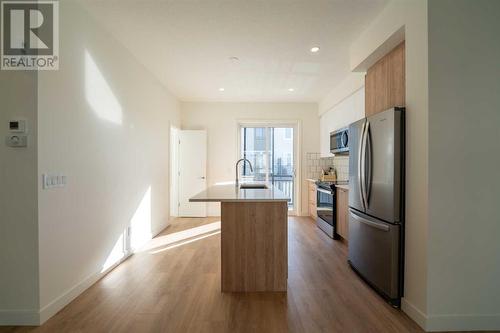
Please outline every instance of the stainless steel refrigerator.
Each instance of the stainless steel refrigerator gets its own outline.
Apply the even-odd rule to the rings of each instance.
[[[361,277],[384,297],[394,306],[399,307],[403,291],[404,225],[404,173],[405,123],[404,108],[392,108],[356,122],[349,126],[349,183],[350,187],[349,196],[349,232],[348,255],[349,264]]]

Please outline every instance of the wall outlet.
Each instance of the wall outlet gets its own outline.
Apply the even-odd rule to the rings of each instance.
[[[8,135],[6,138],[6,145],[9,147],[18,148],[27,147],[27,136],[25,135]]]
[[[67,176],[62,174],[43,174],[42,177],[42,181],[43,189],[47,189],[63,187],[67,184]]]

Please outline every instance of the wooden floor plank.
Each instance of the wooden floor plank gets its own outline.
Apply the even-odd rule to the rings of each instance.
[[[0,332],[266,332],[423,332],[420,328],[402,312],[391,307],[366,285],[347,265],[347,249],[344,243],[330,239],[318,229],[309,217],[289,217],[288,293],[221,293],[220,234],[211,232],[207,237],[174,244],[167,244],[136,254],[116,268],[40,327],[1,327]],[[175,219],[159,237],[218,221],[218,218],[190,219]]]

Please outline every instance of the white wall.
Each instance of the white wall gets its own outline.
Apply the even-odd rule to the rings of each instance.
[[[330,133],[335,130],[348,126],[352,123],[365,117],[365,102],[364,85],[362,87],[356,90],[326,112],[321,115],[320,120],[320,149],[321,157],[329,157],[333,156],[330,152]]]
[[[1,103],[0,116],[0,268],[0,324],[15,324],[21,322],[36,324],[37,320],[38,296],[38,258],[37,195],[37,107],[36,103],[37,95],[37,73],[22,71],[0,71],[0,99]],[[8,120],[23,118],[27,120],[29,136],[27,148],[10,148],[5,145],[4,139],[8,134]]]
[[[120,44],[111,36],[78,5],[73,1],[61,1],[60,6],[60,27],[60,71],[39,73],[39,152],[38,157],[39,179],[43,173],[62,173],[68,176],[68,185],[64,188],[45,190],[39,187],[40,304],[42,321],[59,309],[96,279],[105,268],[111,265],[123,255],[123,247],[120,240],[126,228],[132,224],[131,241],[139,243],[166,227],[169,215],[169,157],[170,123],[181,126],[178,101]]]
[[[305,152],[317,152],[319,145],[319,127],[318,106],[314,103],[182,103],[182,129],[208,129],[208,154],[207,187],[219,182],[235,181],[235,163],[238,159],[237,152],[237,132],[238,120],[299,120],[301,128],[301,161],[302,165],[300,181],[301,185],[301,215],[307,215],[308,211],[305,169]],[[208,214],[214,216],[220,215],[220,206],[216,203],[209,203]]]
[[[345,79],[340,82],[337,86],[333,87],[331,91],[319,102],[319,114],[321,115],[325,113],[350,96],[355,92],[364,87],[365,81],[365,73],[351,72]]]
[[[428,300],[428,328],[434,330],[500,330],[500,217],[498,213],[500,198],[500,134],[500,19],[500,1],[491,1],[442,0],[429,2],[429,194],[430,198]]]
[[[365,60],[369,59],[372,63],[378,60],[372,56],[380,53],[380,49],[388,49],[387,45],[396,43],[394,36],[399,38],[404,35],[406,51],[406,176],[405,266],[404,297],[402,306],[404,311],[421,325],[425,326],[427,307],[427,279],[428,213],[428,75],[427,52],[428,48],[427,31],[427,0],[416,0],[400,1],[396,0],[388,4],[381,13],[368,27],[351,46],[351,68],[357,68],[359,64],[369,65]],[[404,34],[400,34],[403,26]]]

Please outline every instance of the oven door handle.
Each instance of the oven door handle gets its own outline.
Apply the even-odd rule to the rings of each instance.
[[[323,189],[317,188],[317,191],[323,193],[330,195],[332,195],[332,193],[333,192],[329,191]]]

